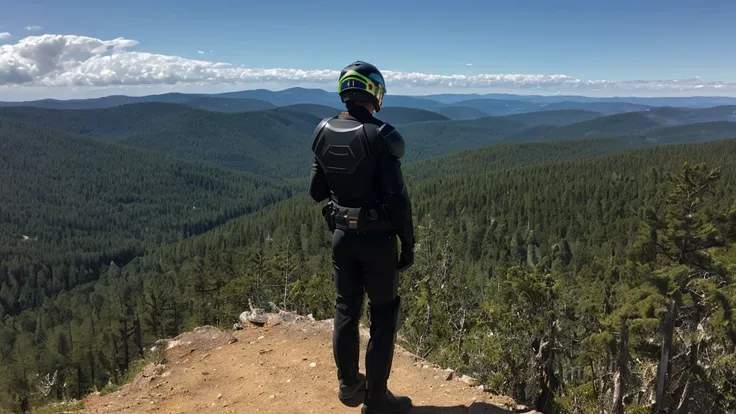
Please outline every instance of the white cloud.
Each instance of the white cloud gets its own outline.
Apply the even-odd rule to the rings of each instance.
[[[132,49],[138,45],[138,41],[121,38],[106,40],[74,35],[47,35],[26,37],[13,44],[0,45],[0,85],[6,88],[47,87],[94,87],[175,86],[179,87],[200,86],[218,87],[263,84],[284,86],[317,85],[331,87],[339,73],[339,69],[247,68],[229,64],[153,53],[138,52]],[[581,94],[644,96],[658,95],[663,96],[697,94],[736,95],[736,83],[706,82],[698,78],[678,80],[637,80],[618,82],[603,80],[586,80],[563,74],[437,74],[386,70],[382,71],[387,81],[389,91],[445,90],[466,91],[509,91],[552,94],[556,92]]]
[[[0,32],[0,40],[4,40],[9,39],[12,35],[8,32]]]
[[[200,54],[204,54],[205,52],[201,50],[198,50],[197,53]]]
[[[467,62],[466,66],[470,67],[474,65],[472,63],[468,63]]]
[[[25,29],[27,31],[39,31],[43,30],[43,27],[35,25],[29,25],[31,26],[26,26]]]

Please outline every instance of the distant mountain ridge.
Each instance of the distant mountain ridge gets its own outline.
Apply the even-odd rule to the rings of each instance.
[[[609,114],[645,110],[651,108],[665,106],[688,108],[704,108],[727,105],[736,105],[736,98],[722,97],[628,98],[624,97],[604,98],[577,96],[551,96],[496,94],[446,94],[417,96],[388,94],[385,99],[385,107],[406,107],[442,113],[443,109],[450,107],[470,107],[489,115],[506,115],[544,110],[573,109],[588,110]],[[338,95],[332,91],[296,87],[277,91],[264,89],[259,89],[209,94],[171,93],[136,97],[119,95],[87,99],[57,100],[51,99],[23,102],[0,102],[0,106],[27,106],[62,109],[78,109],[103,108],[142,102],[158,102],[186,104],[204,109],[226,112],[238,112],[268,109],[278,106],[286,106],[298,104],[314,104],[338,108],[343,107]],[[462,112],[456,117],[442,114],[452,119],[468,119],[468,114]]]
[[[52,109],[33,107],[0,107],[0,116],[38,125],[73,134],[92,136],[171,155],[184,160],[197,161],[278,178],[298,178],[304,175],[311,161],[310,138],[319,120],[339,114],[341,108],[317,104],[294,104],[262,110],[230,113],[205,110],[184,104],[152,102],[144,102],[97,109]],[[452,152],[477,148],[493,144],[628,137],[646,140],[655,145],[674,143],[688,143],[736,137],[736,106],[723,106],[708,108],[684,108],[664,107],[608,115],[589,110],[565,109],[530,112],[491,117],[484,111],[471,107],[455,106],[455,116],[478,115],[482,117],[456,120],[437,112],[414,108],[387,106],[375,115],[379,118],[397,126],[407,142],[406,162],[416,161]],[[226,101],[236,101],[240,98],[217,98]],[[480,100],[475,103],[485,105],[488,101]],[[498,107],[509,107],[507,102]]]

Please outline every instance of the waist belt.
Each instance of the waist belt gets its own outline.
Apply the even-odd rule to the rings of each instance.
[[[333,202],[331,202],[326,205],[324,210],[325,216],[332,231],[338,229],[347,232],[371,232],[390,231],[395,228],[388,218],[379,207],[346,207],[340,206]]]

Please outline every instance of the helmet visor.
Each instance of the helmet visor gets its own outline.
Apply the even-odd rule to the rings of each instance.
[[[379,107],[382,107],[382,104],[385,93],[385,89],[382,84],[377,84],[377,86],[375,94],[378,104]]]
[[[360,80],[356,79],[352,78],[354,79],[347,79],[341,82],[339,90],[340,91],[351,88],[356,88],[364,90],[368,90],[368,87],[366,83]]]

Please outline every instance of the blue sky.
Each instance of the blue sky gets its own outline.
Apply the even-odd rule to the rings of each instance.
[[[443,2],[406,0],[359,2],[315,0],[305,1],[206,1],[190,2],[163,0],[113,2],[84,0],[2,0],[0,31],[13,35],[5,43],[13,44],[28,35],[55,34],[86,36],[105,41],[121,37],[137,41],[134,51],[242,65],[249,68],[338,69],[354,59],[367,60],[386,70],[450,75],[505,74],[562,74],[585,80],[631,81],[636,80],[667,80],[699,77],[704,81],[736,82],[736,30],[732,21],[736,16],[736,2],[705,0],[699,2],[679,0],[663,1],[621,0],[614,2],[574,1],[520,1],[456,0]],[[25,26],[41,26],[39,31],[27,31]]]

